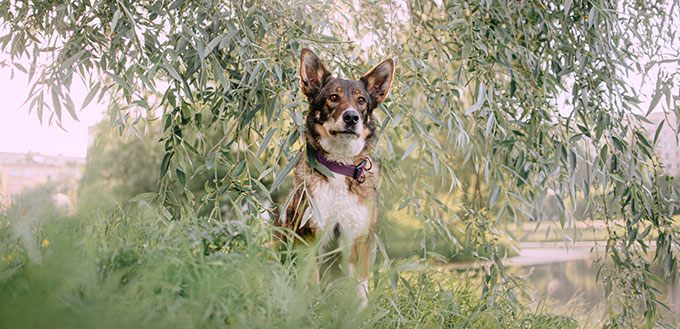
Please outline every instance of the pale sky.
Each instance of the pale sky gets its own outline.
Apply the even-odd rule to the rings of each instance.
[[[87,149],[87,133],[88,127],[95,124],[102,118],[106,108],[104,104],[95,104],[96,98],[82,111],[78,112],[79,122],[74,121],[65,109],[62,110],[63,130],[55,125],[48,125],[48,115],[43,114],[43,125],[41,125],[35,112],[29,114],[29,104],[22,105],[26,99],[31,86],[27,83],[27,75],[15,69],[14,79],[10,79],[11,73],[11,67],[0,68],[0,98],[2,102],[0,106],[0,152],[15,152],[24,153],[30,151],[50,155],[61,154],[67,156],[85,157]],[[87,87],[78,78],[74,78],[71,90],[71,97],[78,111],[88,91]],[[46,103],[50,103],[50,97],[45,95]],[[50,112],[45,108],[46,113]]]

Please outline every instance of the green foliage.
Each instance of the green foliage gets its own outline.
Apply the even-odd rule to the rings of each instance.
[[[113,209],[116,203],[124,203],[136,196],[143,193],[156,192],[158,188],[157,169],[160,164],[160,158],[163,153],[162,146],[157,143],[157,131],[152,124],[147,134],[141,137],[131,136],[121,136],[117,130],[111,127],[111,123],[105,119],[95,127],[95,139],[88,151],[88,157],[78,189],[78,210],[85,213],[89,210],[106,208]]]
[[[404,269],[402,274],[393,273],[375,274],[371,284],[372,308],[357,315],[352,289],[321,289],[313,286],[304,269],[309,267],[301,260],[280,262],[271,249],[263,246],[262,230],[232,222],[210,222],[188,219],[182,222],[170,221],[156,213],[148,204],[141,202],[138,208],[126,212],[119,210],[109,216],[88,218],[66,218],[56,213],[43,217],[39,227],[30,233],[39,261],[18,241],[10,238],[19,227],[7,217],[0,217],[0,312],[4,326],[15,328],[65,327],[74,328],[345,328],[436,328],[575,328],[577,323],[567,318],[533,313],[511,301],[494,304],[481,299],[470,281],[454,273]],[[389,280],[393,274],[397,282]]]
[[[384,194],[400,196],[381,199],[381,210],[421,221],[423,249],[441,237],[454,249],[462,246],[449,227],[461,228],[466,244],[474,246],[489,264],[482,280],[485,292],[512,295],[497,242],[509,235],[499,223],[543,219],[548,198],[555,198],[561,227],[582,219],[581,214],[606,223],[609,242],[600,277],[610,297],[607,327],[651,327],[657,325],[660,304],[650,282],[660,279],[651,273],[646,252],[656,242],[654,261],[663,267],[665,277],[677,276],[679,235],[670,216],[678,205],[678,193],[667,185],[650,141],[639,122],[654,109],[680,114],[679,97],[673,94],[680,72],[663,65],[680,57],[674,26],[678,26],[678,1],[557,1],[373,1],[360,4],[280,1],[107,1],[36,2],[0,0],[0,13],[7,35],[0,37],[0,48],[10,55],[10,65],[27,74],[32,83],[28,104],[41,120],[45,114],[59,124],[64,111],[77,116],[68,89],[75,76],[89,81],[91,91],[84,103],[109,95],[115,102],[112,122],[135,132],[143,113],[162,111],[160,178],[160,212],[182,224],[197,213],[206,215],[199,221],[225,220],[260,225],[263,218],[275,216],[275,206],[283,201],[273,193],[282,188],[291,162],[303,152],[301,137],[305,104],[297,86],[298,54],[303,46],[315,48],[341,76],[352,77],[365,71],[381,57],[398,56],[397,72],[390,96],[377,112],[379,137],[374,156],[381,161]],[[625,78],[632,73],[656,74],[657,86],[648,109],[639,109],[640,94]],[[187,185],[199,181],[206,193],[198,197]],[[450,192],[463,193],[465,202],[459,203]],[[584,212],[576,212],[577,203],[585,203]]]

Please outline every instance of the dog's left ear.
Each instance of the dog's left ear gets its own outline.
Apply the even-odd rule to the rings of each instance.
[[[392,81],[394,70],[394,63],[393,59],[388,59],[383,61],[361,77],[360,80],[370,95],[376,102],[378,104],[384,101],[388,93]]]
[[[300,65],[300,70],[301,88],[304,94],[310,99],[316,96],[317,94],[322,88],[326,80],[331,74],[325,67],[321,61],[315,53],[309,49],[303,48],[301,52]]]

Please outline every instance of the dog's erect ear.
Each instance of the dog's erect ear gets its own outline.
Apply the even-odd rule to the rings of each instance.
[[[371,96],[379,104],[386,98],[392,81],[394,70],[394,62],[391,58],[383,61],[361,77],[360,79],[364,86]]]
[[[323,86],[324,82],[331,74],[324,66],[323,64],[316,54],[309,49],[303,48],[301,52],[300,67],[301,88],[304,94],[309,98],[316,96]]]

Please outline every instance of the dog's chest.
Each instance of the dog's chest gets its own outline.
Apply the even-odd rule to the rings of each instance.
[[[342,234],[349,238],[355,238],[369,232],[373,207],[372,203],[361,199],[359,195],[349,191],[345,176],[335,174],[335,178],[331,178],[326,181],[320,181],[311,191],[312,197],[319,211],[321,217],[316,223],[322,231],[324,235],[335,228],[336,224]]]

